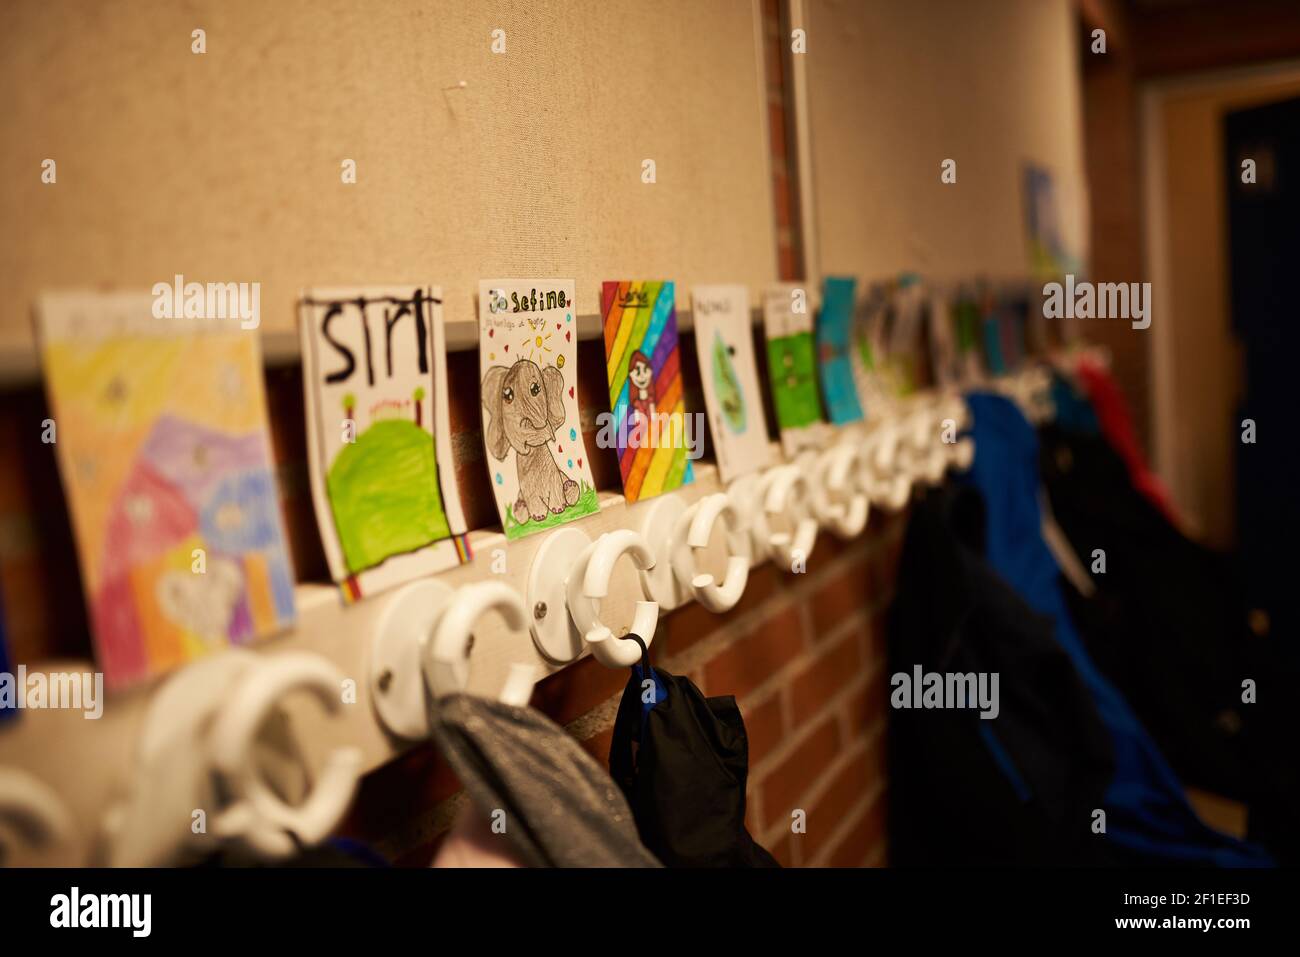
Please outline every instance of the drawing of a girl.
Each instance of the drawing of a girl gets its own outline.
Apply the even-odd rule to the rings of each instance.
[[[630,398],[635,415],[643,418],[648,426],[653,419],[654,411],[653,372],[649,359],[638,349],[632,353],[629,363]]]

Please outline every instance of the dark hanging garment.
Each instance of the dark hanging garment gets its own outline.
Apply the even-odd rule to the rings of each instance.
[[[669,867],[780,867],[777,861],[750,836],[745,827],[746,783],[748,772],[748,740],[741,713],[733,696],[706,698],[690,679],[655,668],[656,690],[653,703],[643,703],[642,670],[636,667],[625,689],[614,726],[609,769],[630,804],[643,843]]]
[[[1042,515],[1039,504],[1040,472],[1038,439],[1033,428],[1013,403],[999,395],[973,394],[966,397],[974,418],[975,459],[966,479],[982,494],[986,514],[984,556],[991,567],[1036,611],[1052,619],[1052,638],[1066,652],[1091,696],[1109,736],[1116,769],[1101,805],[1107,812],[1107,839],[1118,849],[1148,863],[1220,866],[1266,866],[1274,862],[1261,847],[1236,840],[1204,825],[1190,807],[1180,781],[1124,697],[1096,665],[1069,614],[1057,564],[1042,536]]]
[[[1240,698],[1242,677],[1248,675],[1247,654],[1252,640],[1238,575],[1230,558],[1190,542],[1132,484],[1127,466],[1103,437],[1084,435],[1050,425],[1040,429],[1041,473],[1055,519],[1097,589],[1092,600],[1067,590],[1071,611],[1095,661],[1123,692],[1179,773],[1190,783],[1239,799],[1245,782],[1241,733],[1246,716]]]
[[[1081,433],[1095,435],[1100,432],[1100,425],[1093,407],[1087,398],[1064,376],[1059,372],[1053,372],[1050,395],[1056,423]]]
[[[1105,367],[1085,356],[1076,364],[1076,375],[1083,384],[1091,404],[1095,411],[1102,434],[1124,462],[1134,487],[1173,523],[1178,519],[1168,491],[1148,466],[1137,437],[1128,406],[1114,378]]]
[[[900,561],[898,590],[888,620],[890,674],[939,673],[998,675],[997,717],[981,718],[979,709],[900,707],[900,686],[892,682],[889,722],[889,840],[891,863],[903,866],[1095,865],[1115,862],[1111,847],[1091,831],[1093,809],[1104,806],[1102,799],[1113,770],[1110,742],[1095,706],[1068,656],[1053,639],[1051,619],[1032,611],[980,557],[984,507],[976,491],[949,487],[931,492],[914,505]]]
[[[538,711],[468,694],[453,694],[438,698],[431,706],[431,736],[463,784],[474,806],[483,811],[505,810],[505,837],[525,865],[546,867],[660,867],[639,840],[629,807],[610,777],[569,734]]]
[[[1104,552],[1105,570],[1091,573],[1096,592],[1091,598],[1066,589],[1070,610],[1094,660],[1125,695],[1180,775],[1190,783],[1249,805],[1250,832],[1289,864],[1300,852],[1300,765],[1294,743],[1300,736],[1296,710],[1289,703],[1300,678],[1272,637],[1260,637],[1250,627],[1243,578],[1235,559],[1190,541],[1132,484],[1126,464],[1105,440],[1049,425],[1040,431],[1042,476],[1055,518],[1085,568],[1094,569],[1094,549]],[[1244,704],[1242,681],[1248,678],[1256,682],[1257,702]]]

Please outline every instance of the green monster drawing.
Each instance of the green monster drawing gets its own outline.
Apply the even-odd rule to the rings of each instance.
[[[812,333],[806,331],[784,336],[772,337],[767,343],[769,373],[773,384],[773,392],[779,425],[783,429],[801,428],[821,420],[822,412],[815,371],[816,359]]]
[[[725,343],[716,330],[712,347],[712,360],[714,387],[725,422],[734,433],[740,434],[745,431],[747,423],[745,399],[732,362],[732,351]]]

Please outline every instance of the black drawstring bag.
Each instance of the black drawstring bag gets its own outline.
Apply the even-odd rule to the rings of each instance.
[[[780,867],[771,854],[755,842],[745,828],[746,781],[748,773],[748,741],[741,713],[733,696],[706,698],[690,679],[655,668],[655,704],[647,704],[643,692],[642,668],[636,667],[625,689],[614,726],[609,762],[611,772],[631,807],[642,842],[667,867]]]

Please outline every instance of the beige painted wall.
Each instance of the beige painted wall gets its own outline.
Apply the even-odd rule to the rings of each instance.
[[[479,277],[573,276],[578,280],[579,312],[598,313],[598,282],[611,278],[675,278],[683,307],[694,281],[738,281],[757,289],[775,278],[775,241],[753,0],[557,0],[553,2],[398,0],[363,4],[341,0],[130,0],[8,0],[0,5],[0,200],[0,365],[22,365],[31,354],[30,303],[45,288],[149,287],[180,272],[190,281],[261,281],[264,335],[282,344],[293,327],[293,301],[303,285],[420,280],[443,284],[449,320],[471,319]],[[340,183],[340,163],[349,157],[358,163],[357,185]],[[41,162],[57,160],[57,185],[40,183]],[[207,54],[191,53],[191,30],[207,30]],[[507,54],[491,53],[491,31],[506,30]],[[657,162],[657,184],[642,184],[642,160]]]
[[[1086,217],[1075,13],[1071,0],[806,0],[807,66],[815,195],[814,213],[822,273],[848,273],[874,279],[912,268],[938,278],[1019,277],[1026,273],[1021,174],[1024,161],[1032,160],[1054,171],[1063,238],[1075,255],[1086,256]],[[957,184],[942,185],[939,166],[946,157],[957,160]]]
[[[1238,348],[1231,329],[1222,119],[1229,111],[1300,95],[1300,65],[1193,79],[1150,87],[1146,95],[1149,213],[1148,253],[1153,278],[1152,355],[1154,412],[1154,464],[1190,529],[1209,543],[1225,547],[1235,540],[1234,418],[1240,391]]]

